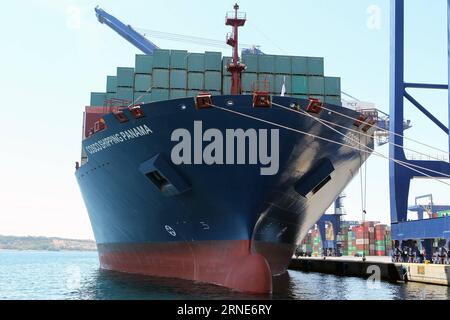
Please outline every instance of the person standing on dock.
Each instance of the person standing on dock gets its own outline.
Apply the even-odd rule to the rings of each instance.
[[[446,264],[447,260],[447,253],[448,253],[445,247],[444,246],[440,246],[438,250],[438,263],[441,264]]]
[[[392,251],[392,258],[393,262],[401,262],[401,258],[402,252],[399,247],[399,242],[397,241],[395,241],[394,247]]]

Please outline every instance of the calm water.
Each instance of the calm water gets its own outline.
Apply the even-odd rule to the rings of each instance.
[[[394,284],[383,282],[379,283],[378,287],[371,288],[365,280],[357,278],[341,278],[329,275],[291,271],[285,276],[274,279],[274,293],[270,295],[257,296],[238,293],[216,286],[171,279],[163,279],[123,274],[99,270],[97,252],[36,252],[0,251],[0,300],[5,299],[449,299],[450,291],[449,287],[409,283],[405,284]]]

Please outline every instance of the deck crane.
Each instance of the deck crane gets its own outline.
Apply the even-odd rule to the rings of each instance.
[[[147,38],[147,35],[157,38],[186,42],[203,43],[207,45],[219,46],[223,48],[228,48],[227,44],[224,42],[216,40],[197,37],[192,37],[184,35],[151,30],[143,29],[135,29],[130,25],[125,24],[118,19],[98,6],[95,9],[97,18],[100,23],[105,24],[112,29],[129,42],[146,54],[152,54],[154,50],[160,48]],[[242,51],[242,53],[263,54],[258,45],[240,44],[245,47]]]
[[[131,27],[130,25],[126,25],[119,20],[113,16],[109,14],[98,6],[95,9],[98,21],[103,24],[105,24],[115,31],[124,38],[139,49],[146,54],[152,54],[154,50],[159,48],[156,45],[142,35]]]

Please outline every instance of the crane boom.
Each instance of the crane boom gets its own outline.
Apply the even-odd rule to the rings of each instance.
[[[113,16],[109,14],[98,6],[95,9],[98,21],[103,24],[105,24],[115,31],[133,45],[140,49],[143,53],[148,54],[152,54],[154,50],[159,48],[156,45],[142,35],[131,27],[130,25],[126,25],[119,20]]]

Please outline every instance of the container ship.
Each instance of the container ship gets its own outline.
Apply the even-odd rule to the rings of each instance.
[[[163,277],[171,277],[210,283],[245,292],[268,293],[272,292],[272,277],[286,272],[294,251],[312,227],[354,176],[370,154],[369,148],[373,148],[373,123],[356,111],[342,107],[340,100],[340,78],[324,76],[323,58],[266,55],[261,52],[238,52],[238,28],[245,24],[246,18],[236,7],[226,15],[226,24],[234,28],[226,42],[232,47],[233,57],[222,57],[220,52],[191,53],[181,50],[166,50],[153,47],[151,53],[136,56],[136,68],[118,68],[116,76],[108,76],[106,93],[91,93],[91,105],[85,108],[81,163],[77,163],[76,176],[90,219],[97,244],[101,269]],[[98,20],[111,26],[124,37],[126,32],[137,33],[97,7]],[[332,123],[337,127],[325,126],[324,122]]]

